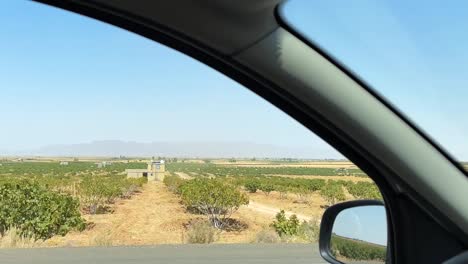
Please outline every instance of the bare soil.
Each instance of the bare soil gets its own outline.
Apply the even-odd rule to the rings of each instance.
[[[293,213],[304,220],[315,219],[320,219],[323,214],[324,210],[324,206],[327,202],[317,193],[312,193],[308,198],[306,203],[300,199],[296,194],[289,193],[285,199],[281,199],[279,192],[272,192],[268,195],[260,192],[249,194],[250,199],[253,204],[258,204],[266,206],[272,208],[276,208],[274,215],[281,210],[285,210],[286,214],[289,215]]]
[[[163,183],[157,182],[146,184],[140,193],[127,200],[122,200],[116,203],[111,214],[93,215],[85,215],[86,220],[91,223],[89,228],[82,232],[72,232],[63,237],[57,236],[46,241],[44,245],[49,247],[90,246],[108,246],[170,244],[180,244],[186,242],[187,225],[195,219],[204,217],[187,212],[180,202],[180,198],[167,190]],[[246,226],[241,231],[220,232],[216,243],[249,243],[253,241],[257,233],[268,226],[273,220],[279,209],[273,205],[263,205],[256,201],[249,207],[243,206],[231,217]]]
[[[68,234],[64,237],[55,237],[47,241],[50,246],[72,246],[129,245],[168,244],[181,243],[183,240],[183,235],[185,231],[184,224],[191,220],[191,215],[186,213],[177,196],[168,191],[162,183],[148,183],[143,187],[142,192],[128,200],[119,201],[116,205],[112,214],[92,215],[85,216],[88,222],[91,222],[92,227],[82,232],[76,232]]]

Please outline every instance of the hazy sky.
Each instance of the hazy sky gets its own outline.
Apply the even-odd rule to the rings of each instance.
[[[350,1],[335,0],[319,1],[293,0],[285,6],[284,13],[289,21],[299,30],[328,51],[368,82],[378,91],[389,99],[458,159],[468,161],[468,37],[466,33],[468,22],[468,2],[463,0],[447,1],[368,0]]]
[[[326,144],[289,117],[243,87],[219,73],[188,57],[154,42],[123,30],[85,17],[29,1],[0,1],[0,59],[0,73],[2,128],[0,132],[0,150],[28,149],[50,144],[68,144],[110,139],[141,142],[164,141],[245,141],[295,147],[327,148]],[[395,103],[445,146],[459,159],[468,160],[468,142],[465,136],[468,129],[468,91],[465,87],[467,75],[468,38],[465,33],[467,19],[464,13],[468,4],[461,2],[423,4],[404,1],[296,1],[286,4],[285,14],[299,29],[329,50]]]
[[[0,41],[0,73],[2,128],[0,132],[0,149],[28,149],[50,144],[68,144],[110,139],[141,142],[164,141],[240,141],[272,144],[289,147],[309,147],[319,149],[331,149],[328,145],[288,116],[232,80],[193,59],[147,39],[112,26],[92,19],[40,4],[27,1],[0,1],[0,33],[5,41]]]

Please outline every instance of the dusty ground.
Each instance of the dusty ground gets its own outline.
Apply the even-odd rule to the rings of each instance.
[[[193,219],[200,218],[200,216],[188,213],[180,203],[179,197],[168,191],[162,183],[149,183],[144,186],[141,192],[130,199],[120,201],[115,205],[113,214],[93,215],[84,216],[92,225],[89,229],[82,232],[72,232],[63,237],[54,237],[46,241],[46,246],[95,246],[118,245],[142,245],[165,244],[176,244],[185,243],[187,235],[185,226]],[[231,217],[245,224],[245,228],[239,231],[223,232],[218,236],[218,243],[249,243],[253,241],[257,233],[271,223],[279,209],[273,205],[267,205],[268,211],[255,200],[252,206],[242,207]]]
[[[276,214],[283,208],[281,208],[274,206],[270,206],[252,201],[250,201],[249,205],[246,207],[257,213],[260,213],[266,215],[270,215],[271,217],[269,218],[272,218],[276,216]],[[305,215],[300,213],[299,212],[295,213],[291,211],[285,211],[285,216],[289,217],[294,214],[297,216],[299,220],[304,221],[308,221],[313,219],[314,218],[309,215]]]
[[[285,199],[281,199],[278,192],[271,192],[268,196],[261,192],[256,192],[258,193],[249,194],[250,200],[255,204],[260,204],[272,208],[276,208],[275,212],[273,216],[281,209],[295,214],[304,218],[303,220],[311,219],[316,218],[320,219],[325,209],[323,207],[326,203],[324,199],[320,195],[316,193],[311,194],[308,198],[308,203],[302,203],[299,199],[297,195],[289,193]]]
[[[178,243],[182,243],[185,230],[183,225],[188,222],[192,216],[186,213],[184,208],[179,202],[179,198],[168,191],[162,183],[151,183],[145,185],[141,193],[136,195],[129,200],[123,200],[116,204],[114,213],[108,214],[86,216],[88,221],[95,224],[91,228],[80,233],[71,233],[63,237],[55,237],[46,242],[52,246],[80,246],[103,245],[109,244],[114,245],[138,245]]]

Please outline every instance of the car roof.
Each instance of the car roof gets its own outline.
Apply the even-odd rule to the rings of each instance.
[[[274,14],[274,10],[281,0],[205,0],[201,1],[181,0],[162,1],[106,0],[94,0],[90,1],[78,0],[74,1],[43,1],[45,2],[62,6],[68,9],[72,6],[86,6],[90,8],[97,8],[103,10],[115,10],[114,14],[118,14],[128,20],[143,21],[147,24],[152,24],[158,27],[165,26],[180,38],[186,38],[191,41],[201,42],[205,46],[225,54],[232,54],[250,45],[263,36],[267,35],[278,27]]]

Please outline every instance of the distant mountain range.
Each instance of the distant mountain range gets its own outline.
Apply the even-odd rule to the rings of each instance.
[[[331,148],[298,147],[286,147],[268,144],[260,144],[248,142],[158,142],[144,143],[114,140],[105,140],[103,141],[95,141],[88,143],[61,145],[51,145],[42,147],[38,149],[25,151],[6,152],[0,153],[0,155],[23,155],[46,156],[121,156],[137,157],[140,156],[157,156],[180,157],[219,158],[249,158],[253,157],[260,158],[297,158],[320,159],[341,159],[344,157]]]

